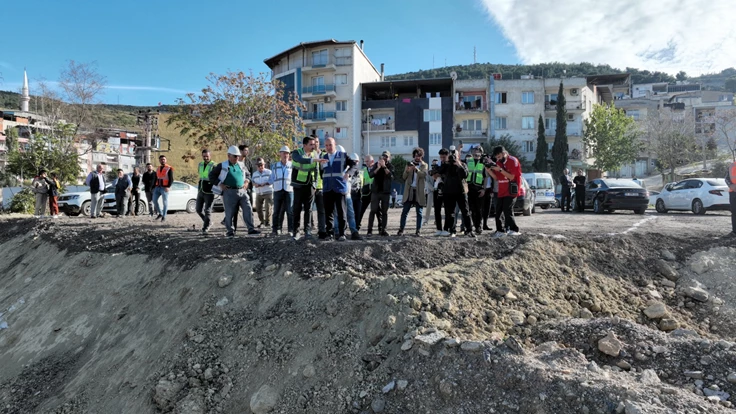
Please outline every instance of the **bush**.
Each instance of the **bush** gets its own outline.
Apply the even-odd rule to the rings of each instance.
[[[10,205],[10,211],[14,213],[33,214],[35,209],[35,199],[36,201],[35,192],[30,188],[24,188],[13,196]]]
[[[723,178],[726,176],[729,166],[730,165],[725,162],[721,161],[717,161],[712,167],[711,172],[711,176],[715,178]]]

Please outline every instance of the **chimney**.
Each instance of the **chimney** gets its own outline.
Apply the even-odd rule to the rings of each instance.
[[[384,81],[384,63],[381,63],[380,68],[380,80],[383,81]]]
[[[360,49],[363,50],[364,46],[364,41],[362,40],[360,40]]]

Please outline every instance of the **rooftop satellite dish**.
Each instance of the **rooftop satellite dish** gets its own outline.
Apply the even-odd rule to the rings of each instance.
[[[457,73],[454,71],[453,70],[450,74],[450,76],[453,81],[457,79]]]

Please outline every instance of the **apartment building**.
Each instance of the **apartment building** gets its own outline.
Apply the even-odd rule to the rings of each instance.
[[[307,110],[301,114],[305,136],[312,134],[319,136],[321,142],[328,137],[332,137],[350,153],[363,153],[362,134],[360,128],[362,115],[361,100],[361,83],[381,81],[382,75],[370,61],[363,50],[364,42],[329,40],[301,43],[263,61],[272,70],[272,78],[282,81],[288,94],[292,93],[306,105]]]
[[[471,80],[456,80],[454,83],[454,136],[456,143],[463,142],[463,144],[484,144],[489,138],[490,125],[491,119],[489,113],[489,79],[473,79]],[[467,149],[471,145],[465,145]]]

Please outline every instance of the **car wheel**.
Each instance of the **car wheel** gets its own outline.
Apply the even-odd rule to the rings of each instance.
[[[189,200],[186,206],[186,212],[192,214],[190,213],[195,213],[196,209],[196,200],[192,199],[193,200]]]
[[[656,211],[661,214],[665,214],[668,212],[667,208],[666,208],[663,200],[662,199],[658,199],[656,202],[655,207]]]
[[[692,203],[692,212],[697,215],[703,215],[706,213],[706,209],[705,209],[701,200],[699,199],[694,199]]]
[[[646,209],[642,208],[637,209],[633,210],[635,214],[639,214],[640,215],[644,214]]]
[[[91,214],[91,201],[85,201],[82,205],[80,210],[81,212],[84,216],[90,216]]]
[[[142,201],[139,201],[137,204],[135,213],[137,214],[135,215],[142,215],[146,213],[146,203]]]
[[[545,210],[549,208],[549,205],[542,205],[544,206],[539,206],[544,210]]]
[[[604,212],[604,210],[601,199],[599,198],[594,199],[593,208],[594,213],[599,214],[605,213]]]

